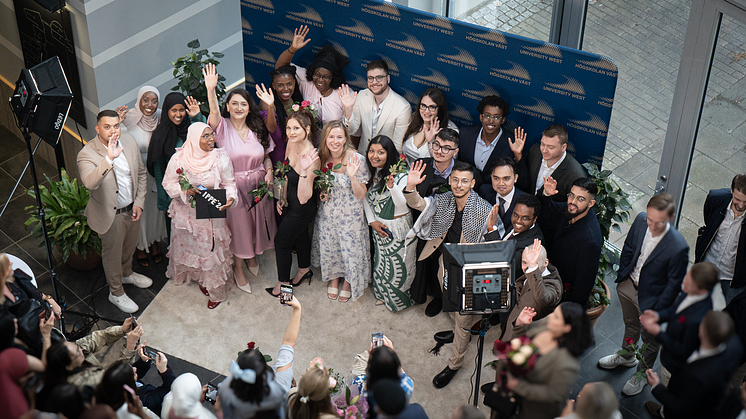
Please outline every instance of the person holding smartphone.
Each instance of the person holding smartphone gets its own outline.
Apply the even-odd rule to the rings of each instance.
[[[143,405],[154,412],[160,412],[164,398],[171,390],[172,384],[176,378],[168,363],[167,357],[161,352],[154,353],[154,352],[145,348],[145,342],[137,347],[139,358],[133,365],[136,371],[139,386],[138,392]],[[151,361],[155,362],[158,373],[163,383],[157,387],[150,384],[143,384],[138,378],[144,377],[150,369],[152,363]]]
[[[374,245],[373,274],[373,290],[377,301],[375,305],[385,305],[388,310],[396,312],[409,307],[415,303],[410,297],[410,288],[415,276],[416,256],[416,239],[407,245],[405,239],[413,224],[413,218],[403,193],[407,180],[406,172],[391,175],[391,170],[394,165],[406,166],[391,140],[385,136],[375,136],[369,143],[366,154],[369,171],[374,174],[367,183],[368,190],[363,204],[367,221],[372,230],[371,236]]]

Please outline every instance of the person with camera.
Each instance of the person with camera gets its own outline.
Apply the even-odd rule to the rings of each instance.
[[[473,167],[467,163],[456,161],[449,176],[450,191],[426,199],[421,197],[416,191],[417,186],[425,180],[425,163],[418,161],[410,168],[404,193],[408,206],[422,213],[407,239],[411,239],[410,235],[416,234],[421,240],[427,241],[417,260],[423,260],[431,256],[444,243],[479,243],[485,241],[485,235],[491,230],[497,231],[499,236],[503,235],[505,230],[501,220],[496,219],[494,225],[489,224],[489,215],[493,207],[473,190],[476,182]],[[453,353],[445,369],[433,378],[433,384],[438,388],[446,387],[461,366],[470,340],[470,328],[480,318],[473,315],[461,315],[451,311],[451,316],[454,322],[454,330]],[[439,258],[438,279],[443,290],[444,273],[442,254]]]
[[[160,412],[164,398],[171,390],[172,384],[176,378],[173,371],[168,364],[168,358],[161,352],[155,353],[149,350],[146,353],[145,346],[145,341],[138,346],[138,358],[133,364],[137,376],[136,383],[138,386],[138,393],[144,406],[154,412]],[[140,379],[147,374],[151,366],[152,360],[155,364],[159,375],[162,381],[161,385],[157,387],[150,384],[144,384]]]

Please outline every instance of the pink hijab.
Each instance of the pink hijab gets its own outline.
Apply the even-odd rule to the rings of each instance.
[[[194,122],[188,127],[187,139],[182,148],[182,157],[188,170],[194,173],[202,173],[208,171],[214,163],[215,157],[214,153],[202,150],[199,145],[201,135],[205,129],[209,127],[206,123],[200,122]]]
[[[145,116],[140,108],[140,102],[143,95],[148,92],[154,92],[160,101],[161,96],[158,89],[152,86],[144,86],[139,90],[135,104],[128,114],[123,124],[129,129],[136,125],[140,126],[145,132],[151,132],[155,130],[160,120],[161,110],[157,109],[151,116]]]

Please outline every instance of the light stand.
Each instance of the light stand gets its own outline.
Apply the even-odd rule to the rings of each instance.
[[[481,369],[482,369],[483,355],[484,341],[486,333],[491,327],[487,317],[483,317],[480,322],[480,327],[478,331],[479,335],[478,341],[477,352],[476,375],[476,384],[474,388],[473,400],[473,404],[476,408],[478,405],[478,398],[480,389]]]

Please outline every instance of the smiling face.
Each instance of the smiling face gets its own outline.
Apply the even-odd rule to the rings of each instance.
[[[378,95],[384,93],[388,87],[390,80],[390,78],[386,71],[380,68],[375,68],[367,72],[367,85],[370,90],[374,95]]]
[[[482,129],[484,134],[490,137],[497,135],[504,120],[504,117],[499,107],[495,106],[485,106],[480,116],[480,120],[482,124]]]
[[[282,74],[275,77],[272,82],[272,87],[274,91],[279,97],[283,104],[288,105],[292,103],[292,96],[295,90],[295,79],[292,75],[286,74]]]
[[[237,93],[232,93],[229,97],[227,101],[226,106],[232,120],[240,121],[245,120],[246,116],[249,112],[249,102],[241,95]]]
[[[344,129],[340,128],[333,128],[329,133],[329,134],[325,140],[327,148],[328,148],[332,156],[337,157],[341,156],[344,151],[344,147],[347,139],[345,133]]]
[[[743,213],[746,209],[746,194],[736,189],[731,188],[732,196],[732,209],[738,214]]]
[[[467,196],[475,184],[475,180],[471,171],[461,171],[453,170],[449,178],[449,184],[455,198],[461,198]]]
[[[333,76],[332,72],[327,69],[323,68],[317,67],[313,74],[313,82],[316,87],[322,94],[326,94],[331,88],[330,86]]]
[[[569,218],[574,218],[584,214],[595,204],[595,200],[591,200],[589,192],[578,186],[573,186],[570,193],[568,194],[567,203],[567,214]]]
[[[108,146],[108,143],[112,135],[116,133],[119,137],[121,134],[120,122],[118,117],[111,117],[103,116],[97,123],[95,129],[97,133],[100,140],[103,144]]]
[[[420,102],[419,109],[420,115],[424,121],[429,121],[438,116],[438,106],[429,96],[425,95]]]
[[[374,168],[382,168],[386,164],[388,156],[387,151],[383,148],[381,144],[371,144],[368,150],[367,156],[369,161]]]
[[[433,142],[432,147],[430,151],[433,158],[436,163],[441,163],[450,162],[458,152],[458,148],[456,148],[455,143],[449,140],[445,140],[437,136]]]
[[[286,136],[289,142],[301,142],[305,140],[307,136],[310,131],[310,127],[304,128],[295,118],[291,118],[287,120],[286,127]]]
[[[203,131],[200,137],[199,144],[200,148],[204,151],[209,152],[213,150],[215,145],[215,137],[212,128],[206,127]]]
[[[514,172],[512,166],[499,166],[494,169],[491,175],[492,188],[502,197],[504,197],[511,192],[518,177]]]
[[[173,106],[168,110],[168,116],[171,122],[176,125],[179,126],[186,116],[186,107],[182,104],[177,104]]]
[[[517,204],[515,207],[511,216],[511,221],[515,234],[521,233],[531,228],[535,222],[537,218],[537,214],[534,213],[534,208],[529,207],[523,204]]]
[[[159,101],[158,100],[158,96],[153,92],[146,92],[141,96],[139,104],[139,108],[143,115],[150,116],[154,114],[157,109]]]
[[[649,229],[653,237],[656,237],[662,234],[665,230],[670,218],[669,217],[666,211],[659,210],[649,206],[646,210],[646,221]]]

